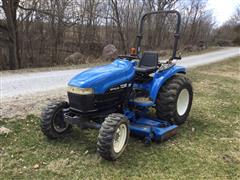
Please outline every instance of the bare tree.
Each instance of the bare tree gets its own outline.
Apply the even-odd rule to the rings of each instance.
[[[225,46],[231,44],[240,46],[240,4],[238,7],[237,5],[235,12],[229,20],[220,27],[219,28],[215,30],[215,36],[214,38],[217,44]]]
[[[120,9],[121,9],[120,5],[122,6],[124,5],[124,1],[120,1],[120,4],[118,0],[111,0],[111,6],[113,11],[113,15],[112,18],[115,22],[117,25],[117,30],[119,34],[121,41],[121,49],[126,52],[126,47],[124,34],[122,26],[122,20],[120,16]]]
[[[212,37],[213,27],[214,24],[210,14],[206,9],[205,5],[207,0],[108,0],[36,0],[29,1],[25,0],[4,0],[0,2],[0,53],[2,48],[7,49],[8,53],[7,59],[9,66],[4,68],[17,69],[23,67],[29,67],[50,66],[64,63],[65,58],[77,52],[92,59],[101,55],[102,49],[108,43],[114,44],[118,48],[120,52],[126,52],[128,48],[133,47],[136,43],[136,37],[138,24],[142,15],[147,12],[161,10],[176,9],[181,12],[183,19],[181,42],[182,47],[189,44],[195,45],[201,40],[206,41]],[[164,16],[153,17],[146,20],[147,25],[144,31],[145,35],[143,41],[143,46],[156,51],[158,47],[168,49],[172,46],[171,40],[174,27],[174,16]]]
[[[2,33],[6,35],[7,38],[3,41],[6,41],[8,45],[9,55],[10,69],[16,69],[21,67],[21,60],[19,54],[19,46],[18,35],[17,16],[17,12],[19,1],[20,0],[3,0],[2,8],[3,8],[6,18],[6,23],[0,25],[0,29]]]

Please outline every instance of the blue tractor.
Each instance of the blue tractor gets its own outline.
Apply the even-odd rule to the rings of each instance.
[[[143,16],[140,22],[136,53],[125,56],[120,56],[110,64],[90,69],[75,76],[68,84],[68,96],[69,102],[56,101],[50,104],[43,110],[41,121],[41,130],[48,138],[53,139],[63,137],[71,131],[73,125],[77,125],[83,129],[88,128],[99,129],[99,133],[97,143],[97,151],[104,159],[112,161],[120,157],[127,145],[130,134],[138,137],[144,139],[146,143],[153,141],[161,142],[175,135],[177,127],[185,122],[191,109],[193,94],[192,86],[190,80],[185,76],[186,72],[184,67],[175,65],[172,60],[181,59],[181,57],[176,57],[181,19],[179,12],[173,10],[169,11],[160,11],[148,13]],[[160,14],[176,14],[177,18],[177,22],[172,57],[166,62],[160,64],[157,52],[141,52],[141,41],[143,37],[143,25],[147,15]]]

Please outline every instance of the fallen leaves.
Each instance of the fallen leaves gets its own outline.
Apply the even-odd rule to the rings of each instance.
[[[7,135],[12,132],[11,130],[7,128],[2,126],[1,128],[0,126],[0,135]]]
[[[88,150],[87,149],[84,153],[84,155],[87,155],[88,154]]]
[[[70,160],[67,158],[68,159],[64,159],[60,158],[62,159],[57,159],[53,161],[52,161],[47,165],[47,169],[50,171],[57,173],[62,173],[65,168],[70,164]]]
[[[47,165],[49,163],[45,162],[42,162],[42,165]]]
[[[35,170],[40,168],[40,165],[39,164],[35,164],[33,167],[34,170],[35,168]]]
[[[192,128],[192,132],[195,132],[196,129],[193,127]]]

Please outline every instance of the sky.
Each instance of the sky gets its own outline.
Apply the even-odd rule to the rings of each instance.
[[[208,0],[208,9],[213,11],[213,14],[215,18],[218,25],[220,25],[227,21],[235,11],[237,5],[240,6],[240,0]]]

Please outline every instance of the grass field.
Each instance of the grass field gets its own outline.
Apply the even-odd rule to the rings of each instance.
[[[30,115],[25,119],[7,119],[0,121],[0,126],[4,126],[14,131],[7,135],[0,135],[0,179],[76,179],[187,179],[240,179],[240,89],[240,58],[233,58],[232,60],[198,68],[190,71],[188,74],[193,83],[194,89],[194,99],[193,108],[188,122],[179,128],[179,132],[177,136],[166,142],[161,144],[157,144],[153,143],[149,148],[137,139],[131,137],[129,145],[121,158],[115,162],[109,162],[101,159],[96,153],[96,140],[98,132],[93,130],[81,132],[77,127],[70,136],[62,140],[54,141],[50,141],[45,138],[40,131],[39,124],[39,118],[34,115]]]

